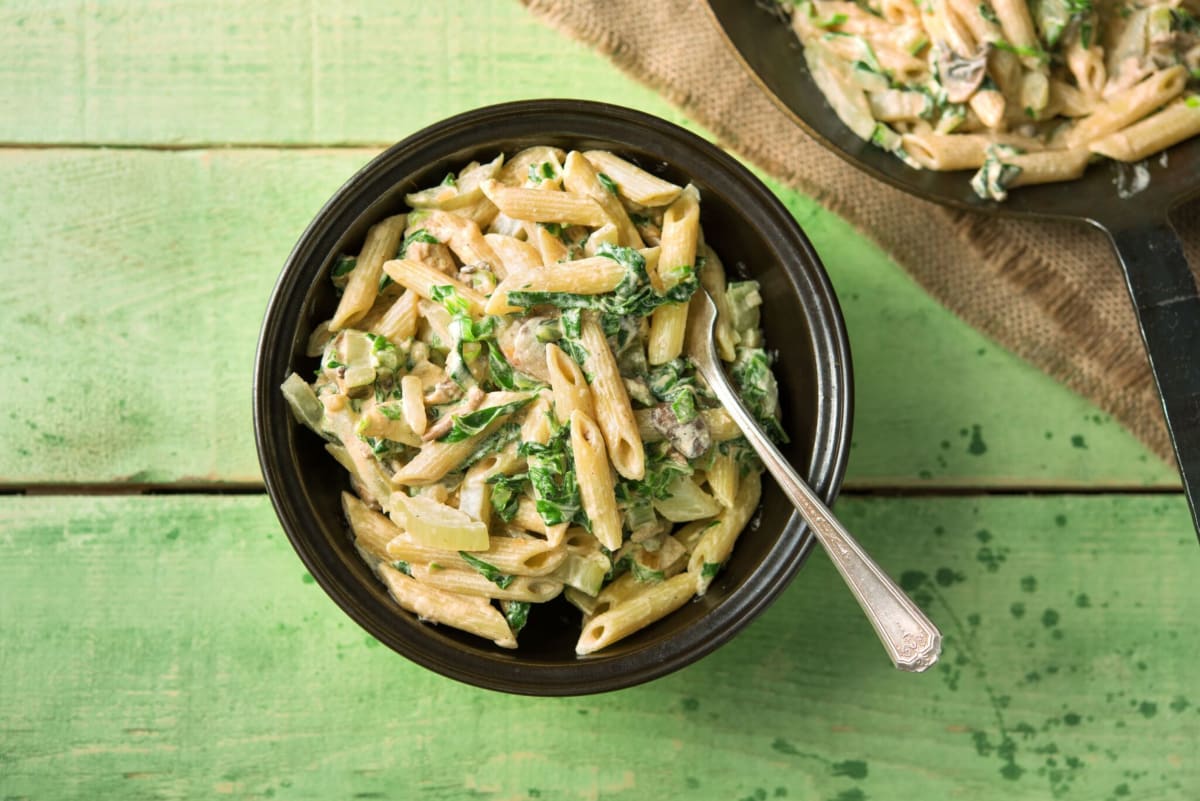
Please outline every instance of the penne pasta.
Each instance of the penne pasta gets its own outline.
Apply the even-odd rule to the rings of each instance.
[[[564,293],[584,295],[599,294],[613,291],[625,276],[625,267],[610,258],[600,256],[565,262],[548,267],[510,275],[499,284],[485,305],[488,314],[503,314],[518,311],[523,307],[510,303],[508,297],[510,292]]]
[[[554,414],[560,420],[569,420],[577,410],[590,419],[594,419],[595,412],[590,389],[579,365],[556,345],[550,343],[546,348],[546,362],[554,397]]]
[[[1118,160],[1139,160],[1196,135],[1185,112],[1172,105],[1179,96],[1200,84],[1200,32],[1194,11],[1180,10],[1180,0],[1155,0],[1133,5],[1021,0],[932,0],[920,5],[907,0],[873,0],[867,8],[852,3],[802,0],[791,5],[791,26],[802,43],[809,74],[841,121],[857,136],[893,153],[913,169],[974,170],[969,186],[983,199],[1004,201],[1008,190],[1031,184],[1075,180],[1088,168],[1083,152]]]
[[[694,592],[693,578],[687,574],[680,574],[624,600],[606,611],[591,618],[586,624],[576,647],[577,654],[586,655],[612,644],[645,627],[678,609],[690,599]]]
[[[663,290],[670,289],[694,269],[699,233],[699,192],[690,184],[667,209],[663,218],[662,237],[656,274]],[[648,359],[651,365],[663,364],[678,357],[682,351],[687,315],[687,303],[664,305],[655,310],[652,317],[648,347]]]
[[[418,293],[411,291],[406,291],[398,297],[376,323],[367,330],[384,337],[393,343],[398,345],[412,339],[416,334],[418,319]]]
[[[320,323],[303,345],[320,364],[311,382],[293,372],[280,388],[297,422],[325,438],[324,449],[347,474],[342,506],[355,550],[401,607],[426,622],[452,626],[510,649],[537,607],[563,594],[582,613],[578,653],[592,653],[652,623],[707,587],[714,566],[698,557],[724,560],[757,499],[760,466],[747,456],[740,432],[681,351],[691,296],[701,284],[718,305],[716,336],[720,356],[754,379],[744,399],[763,421],[778,416],[778,393],[760,328],[761,293],[756,281],[728,281],[719,255],[704,243],[698,188],[671,184],[611,154],[538,146],[459,169],[455,181],[409,193],[416,210],[372,227],[359,257],[338,256],[330,279],[344,297],[359,284],[343,327]],[[823,4],[873,36],[888,23],[846,3]]]
[[[621,547],[623,538],[620,516],[617,509],[614,487],[603,437],[597,424],[583,411],[577,409],[570,415],[571,433],[571,446],[573,451],[583,508],[591,523],[594,536],[606,549],[615,550]]]
[[[406,215],[401,214],[387,218],[369,229],[363,246],[351,272],[337,309],[328,325],[329,330],[336,331],[346,327],[369,311],[377,296],[382,267],[385,261],[393,256],[398,248],[405,225]]]
[[[466,596],[435,587],[423,585],[412,578],[387,565],[380,565],[378,572],[393,598],[401,607],[415,614],[422,620],[445,624],[493,641],[496,645],[506,648],[517,648],[517,642],[503,615],[483,598]]]
[[[614,182],[622,196],[642,206],[660,206],[670,204],[683,188],[656,177],[622,158],[607,151],[594,150],[584,152],[584,156],[598,173],[604,173]]]
[[[618,198],[619,185],[608,176],[595,170],[583,155],[575,150],[567,155],[563,172],[563,181],[566,189],[579,195],[589,197],[600,206],[610,224],[614,226],[617,236],[616,244],[636,248],[642,248],[644,244],[624,207]]]
[[[728,559],[737,538],[746,526],[758,505],[761,494],[761,479],[758,474],[752,473],[741,480],[732,506],[719,515],[716,525],[705,528],[690,555],[687,575],[696,581],[696,595],[704,595],[720,567]]]
[[[645,456],[642,443],[627,392],[611,350],[599,324],[590,314],[583,319],[581,343],[588,355],[583,368],[590,377],[593,401],[610,458],[617,472],[628,479],[641,480],[645,474]]]
[[[459,215],[439,211],[431,213],[422,223],[427,231],[446,245],[464,265],[483,265],[499,271],[498,276],[503,278],[503,266],[484,238],[478,222]]]
[[[1090,151],[1119,161],[1136,162],[1165,148],[1200,134],[1200,102],[1189,102],[1180,100],[1171,104],[1159,112],[1135,124],[1093,142],[1089,146]],[[1187,100],[1197,99],[1193,96]]]
[[[383,266],[385,271],[395,282],[428,300],[434,300],[433,291],[434,287],[443,286],[453,287],[469,304],[473,313],[482,314],[488,300],[458,280],[448,276],[424,264],[401,259],[386,262]]]
[[[513,219],[539,223],[549,223],[594,226],[600,226],[609,221],[601,206],[589,197],[571,192],[548,191],[544,189],[536,189],[508,187],[494,180],[484,183],[483,191],[502,213]]]
[[[535,577],[550,574],[566,559],[566,546],[552,546],[544,540],[532,538],[500,537],[492,536],[488,550],[474,554],[479,558],[485,560],[505,574]],[[384,544],[384,554],[381,558],[421,564],[437,563],[461,570],[472,570],[471,566],[458,552],[429,548],[399,532]],[[384,522],[391,524],[384,516],[378,515]]]
[[[542,266],[541,256],[538,250],[527,242],[508,236],[497,234],[485,234],[484,239],[492,249],[503,268],[503,275],[525,272]]]

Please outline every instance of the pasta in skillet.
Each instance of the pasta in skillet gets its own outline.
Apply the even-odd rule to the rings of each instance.
[[[583,613],[577,653],[593,653],[671,613],[710,586],[759,503],[761,465],[682,352],[690,299],[701,284],[718,303],[717,344],[747,405],[776,439],[787,439],[778,421],[778,392],[758,322],[761,299],[755,281],[728,281],[720,260],[702,239],[699,190],[668,183],[608,151],[571,152],[537,146],[450,174],[441,184],[406,196],[411,212],[386,218],[370,228],[358,256],[337,258],[331,273],[341,298],[332,318],[312,332],[308,354],[321,359],[312,383],[293,373],[281,387],[298,420],[326,439],[328,452],[348,471],[353,492],[343,492],[343,508],[357,548],[400,606],[427,621],[449,625],[511,649],[536,604],[562,596]]]
[[[1200,133],[1200,18],[1200,0],[886,0],[804,0],[779,2],[791,8],[791,24],[803,44],[809,72],[840,119],[861,138],[891,152],[912,167],[939,170],[976,170],[970,185],[981,198],[1003,201],[1012,187],[1078,179],[1092,160],[1102,157],[1135,163]]]

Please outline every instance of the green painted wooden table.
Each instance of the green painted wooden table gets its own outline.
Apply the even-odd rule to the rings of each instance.
[[[286,798],[701,799],[1194,799],[1200,792],[1200,693],[1194,686],[1200,555],[1174,475],[1106,416],[983,338],[930,300],[894,264],[812,200],[775,186],[822,253],[843,304],[856,361],[857,417],[846,491],[837,511],[947,633],[943,664],[924,676],[895,673],[825,556],[816,554],[779,602],[730,644],[694,666],[638,689],[579,699],[512,698],[451,683],[395,656],[345,618],[302,570],[261,491],[250,426],[249,379],[257,328],[267,295],[289,248],[326,196],[383,146],[442,116],[486,103],[532,96],[585,96],[634,106],[690,126],[677,111],[590,52],[541,26],[518,5],[500,2],[43,2],[0,0],[0,366],[5,376],[0,430],[0,799]]]

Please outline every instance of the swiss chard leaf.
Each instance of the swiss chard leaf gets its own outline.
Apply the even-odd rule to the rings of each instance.
[[[611,194],[615,196],[618,195],[618,189],[617,185],[610,177],[603,173],[598,173],[597,178],[600,184]]]
[[[514,576],[502,573],[498,568],[466,551],[459,550],[459,556],[488,580],[494,583],[501,589],[507,589],[513,582]]]
[[[698,416],[694,371],[690,364],[682,359],[677,359],[652,369],[647,377],[650,390],[657,399],[669,404],[678,422],[684,424],[692,422]]]
[[[515,601],[504,601],[502,604],[504,611],[505,617],[514,636],[518,635],[526,625],[531,605],[529,602]]]
[[[515,517],[521,496],[528,481],[527,473],[510,476],[500,474],[490,477],[486,482],[492,486],[491,501],[493,509],[498,517],[505,522],[509,522]]]
[[[526,398],[495,406],[483,408],[463,415],[453,415],[451,429],[439,441],[451,443],[463,441],[480,433],[496,420],[504,416],[509,415],[522,408],[530,402],[533,398]]]
[[[489,375],[492,383],[502,389],[510,391],[519,391],[540,389],[544,384],[517,371],[510,364],[497,343],[493,341],[488,344]]]
[[[677,476],[691,476],[694,471],[688,464],[678,461],[670,456],[672,449],[669,442],[662,441],[645,445],[645,474],[643,480],[619,479],[615,488],[618,501],[628,503],[637,498],[663,500],[669,496],[668,487]]]
[[[778,390],[775,378],[770,369],[770,360],[766,352],[760,348],[739,348],[738,355],[731,372],[738,389],[738,393],[748,409],[771,438],[777,442],[786,443],[789,439],[776,417],[778,405]]]
[[[560,320],[562,335],[557,344],[566,353],[582,368],[590,355],[581,342],[582,317],[580,309],[567,309],[560,315]]]
[[[556,174],[554,166],[549,161],[536,164],[530,164],[528,171],[528,178],[532,183],[539,184],[545,181],[554,179]]]
[[[456,470],[464,471],[485,457],[501,451],[512,442],[518,440],[520,436],[520,424],[510,422],[503,425],[494,432],[486,437],[474,453],[462,462]]]
[[[665,573],[661,570],[652,569],[642,565],[636,558],[630,558],[629,567],[636,581],[640,583],[657,582],[662,582],[665,578]]]
[[[451,285],[436,285],[431,288],[431,296],[434,301],[442,304],[452,316],[469,315],[469,302]]]
[[[405,238],[400,245],[396,254],[397,258],[405,258],[408,248],[414,243],[437,244],[441,244],[439,240],[422,227],[414,231]]]
[[[526,308],[542,305],[549,305],[564,309],[592,309],[608,315],[646,317],[661,305],[687,302],[699,285],[693,266],[680,266],[674,269],[679,282],[663,293],[658,293],[650,282],[644,259],[637,250],[605,243],[597,248],[596,255],[610,258],[622,265],[626,271],[620,283],[612,292],[594,295],[584,295],[562,292],[516,291],[509,293],[508,300],[512,305]]]
[[[535,493],[537,511],[547,525],[557,525],[563,523],[572,523],[583,526],[590,531],[590,521],[583,509],[570,442],[570,424],[564,424],[553,433],[545,445],[535,441],[524,442],[519,446],[518,453],[527,458],[529,479]]]

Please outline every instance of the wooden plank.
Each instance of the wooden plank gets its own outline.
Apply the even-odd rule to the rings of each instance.
[[[730,644],[699,663],[647,686],[598,697],[527,700],[468,688],[419,669],[366,637],[310,582],[261,496],[0,497],[0,792],[4,797],[126,799],[212,797],[531,798],[972,798],[1190,798],[1200,781],[1194,750],[1200,731],[1200,701],[1194,688],[1197,548],[1182,497],[1146,495],[843,500],[838,510],[883,564],[919,598],[947,634],[943,666],[923,676],[894,672],[826,558],[818,553],[774,606]]]
[[[672,118],[680,117],[652,92],[625,77],[596,54],[537,22],[519,4],[460,0],[420,3],[277,0],[269,3],[188,0],[149,4],[132,0],[44,5],[11,0],[0,4],[0,31],[7,32],[0,62],[0,143],[230,143],[387,144],[432,121],[484,104],[533,97],[585,97],[649,109]]]
[[[13,446],[0,450],[0,484],[134,482],[258,482],[250,423],[249,386],[257,330],[271,287],[294,241],[326,198],[376,151],[366,150],[95,151],[86,150],[0,150],[0,272],[0,307],[14,311],[0,316],[0,366],[10,378],[0,437]],[[849,481],[852,486],[1047,485],[1174,485],[1174,474],[1092,406],[985,340],[931,300],[879,251],[810,199],[777,187],[824,256],[844,306],[855,356],[857,412]]]

